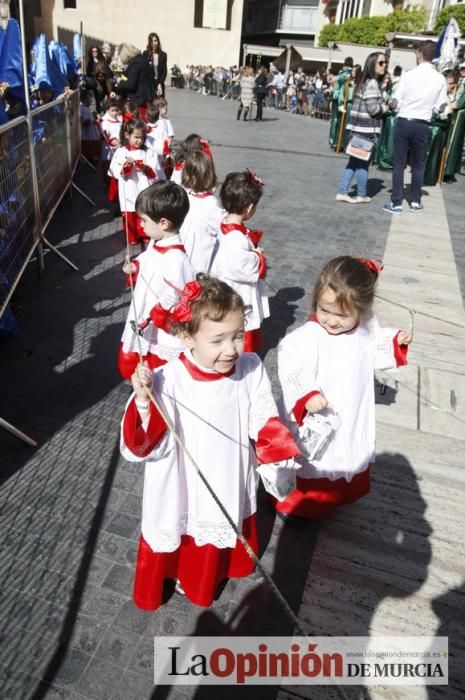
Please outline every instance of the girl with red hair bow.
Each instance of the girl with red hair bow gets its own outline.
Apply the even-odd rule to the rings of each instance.
[[[121,449],[124,458],[133,462],[145,461],[142,524],[133,595],[135,604],[142,609],[155,610],[162,604],[164,582],[169,579],[194,604],[208,608],[212,603],[223,579],[245,577],[254,571],[254,563],[202,480],[186,453],[177,442],[145,390],[149,388],[235,525],[256,554],[258,550],[256,511],[256,496],[259,473],[267,486],[291,473],[294,465],[292,458],[299,452],[290,433],[280,421],[267,374],[257,354],[244,353],[244,325],[246,308],[242,299],[231,287],[214,278],[200,275],[178,292],[178,302],[170,311],[172,328],[184,342],[185,350],[180,357],[152,372],[148,367],[139,364],[132,378],[134,392],[127,405],[122,424]]]

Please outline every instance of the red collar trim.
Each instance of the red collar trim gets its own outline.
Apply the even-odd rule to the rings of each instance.
[[[167,246],[159,246],[155,243],[154,242],[153,246],[156,251],[163,254],[169,251],[174,249],[177,250],[181,250],[182,252],[186,252],[184,245],[180,244],[175,244]]]
[[[182,161],[180,162],[175,164],[174,170],[179,171],[183,169],[184,167],[184,162]]]
[[[138,147],[127,145],[126,148],[129,151],[145,150],[145,148],[143,147]]]
[[[217,381],[230,376],[235,373],[235,366],[228,372],[224,374],[220,373],[212,373],[204,371],[187,359],[183,352],[179,357],[179,360],[182,362],[193,379],[200,381]]]
[[[188,193],[195,198],[203,199],[213,195],[213,193],[208,191],[207,192],[195,193],[191,191]]]
[[[246,227],[242,224],[236,223],[222,223],[221,226],[221,230],[223,234],[226,234],[235,230],[237,230],[247,236],[248,231]]]

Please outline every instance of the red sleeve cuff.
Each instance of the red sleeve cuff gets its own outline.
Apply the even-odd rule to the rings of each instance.
[[[136,266],[136,271],[132,273],[132,282],[133,286],[135,285],[137,280],[140,268],[139,261],[134,259],[130,261]],[[131,284],[130,275],[126,273],[126,288],[130,288]]]
[[[145,165],[144,171],[146,176],[150,179],[156,179],[156,175],[154,171],[149,165]]]
[[[126,164],[126,165],[122,167],[121,174],[122,172],[123,177],[125,177],[131,174],[133,170],[134,166],[133,162],[132,164]]]
[[[124,443],[132,453],[138,457],[146,457],[155,447],[165,434],[166,430],[166,425],[152,402],[150,402],[150,417],[146,432],[142,427],[142,423],[137,409],[135,403],[134,397],[129,404],[124,417],[123,428]]]
[[[266,259],[263,254],[259,253],[260,252],[255,251],[259,258],[259,268],[258,273],[259,279],[261,279],[265,278],[267,270],[267,264]]]
[[[150,311],[150,317],[153,323],[156,327],[161,329],[168,333],[170,332],[169,323],[170,312],[162,307],[159,303]]]
[[[278,417],[273,417],[268,420],[266,424],[259,432],[257,441],[255,446],[258,461],[262,464],[265,463],[281,461],[301,454],[289,430],[285,427]]]
[[[398,338],[399,332],[393,339],[393,348],[395,360],[397,367],[407,365],[408,345],[400,345],[398,342]]]
[[[317,391],[312,391],[307,394],[297,401],[293,409],[294,416],[298,425],[302,425],[304,419],[307,413],[305,405],[313,396],[321,394],[321,392]]]

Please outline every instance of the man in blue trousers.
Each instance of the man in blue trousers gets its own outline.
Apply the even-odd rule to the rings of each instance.
[[[422,211],[421,194],[425,161],[425,152],[429,125],[433,112],[442,112],[447,102],[447,89],[445,77],[437,72],[432,63],[437,45],[431,41],[424,41],[416,51],[417,64],[416,68],[402,75],[390,107],[399,114],[394,133],[394,147],[391,201],[383,206],[384,211],[399,216],[402,212],[404,172],[408,160],[412,170],[410,211],[416,213]]]

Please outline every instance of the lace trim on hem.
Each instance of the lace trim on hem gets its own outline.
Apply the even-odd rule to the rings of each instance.
[[[209,543],[219,549],[234,548],[237,543],[237,535],[226,521],[212,522],[190,520],[188,514],[182,514],[177,530],[158,529],[149,533],[143,531],[143,536],[154,552],[173,552],[179,548],[182,535],[188,535],[194,538],[196,546],[202,546]],[[244,511],[238,529],[241,530],[242,522],[256,512],[255,498],[244,504]]]

